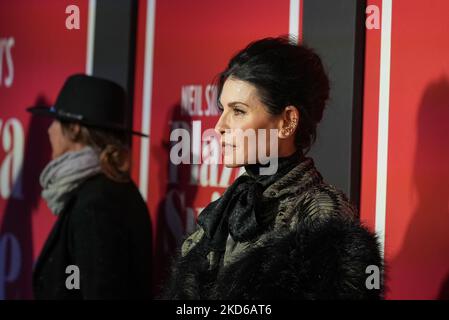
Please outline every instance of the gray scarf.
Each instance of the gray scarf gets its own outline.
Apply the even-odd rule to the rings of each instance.
[[[64,208],[69,198],[69,192],[73,190],[88,178],[99,173],[101,170],[99,159],[99,153],[90,147],[86,147],[81,150],[74,152],[68,152],[53,160],[46,166],[40,176],[40,183],[43,189],[42,196],[46,201],[48,206],[55,215],[59,215]]]

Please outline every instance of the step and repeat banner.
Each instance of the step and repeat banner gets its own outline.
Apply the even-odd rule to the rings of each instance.
[[[447,17],[449,2],[444,0],[433,0],[424,5],[421,1],[371,0],[367,3],[372,7],[370,13],[378,13],[381,18],[377,28],[367,30],[366,42],[362,174],[361,205],[361,219],[378,231],[384,246],[389,289],[387,299],[449,299],[449,155],[447,122],[449,118],[449,23]]]
[[[27,107],[34,105],[52,105],[67,75],[79,72],[86,72],[88,0],[28,0],[26,1],[0,1],[0,299],[27,299],[32,297],[31,288],[31,277],[32,267],[47,237],[55,219],[40,196],[39,174],[49,160],[51,155],[47,131],[50,120],[33,118],[25,111]]]
[[[163,278],[170,258],[186,233],[191,232],[195,226],[196,217],[207,204],[221,195],[240,173],[240,169],[230,169],[218,164],[172,164],[169,157],[170,148],[180,140],[170,141],[170,135],[176,128],[183,128],[189,131],[191,159],[207,153],[214,146],[202,140],[202,134],[208,129],[213,129],[218,118],[214,77],[225,68],[232,55],[252,41],[269,36],[285,35],[292,32],[300,35],[300,2],[284,0],[212,1],[205,0],[191,1],[152,1],[139,2],[134,121],[135,129],[150,133],[150,139],[134,139],[133,144],[133,175],[148,203],[154,227],[154,254],[156,291]]]
[[[447,121],[449,114],[449,42],[448,1],[434,0],[424,7],[420,1],[368,0],[366,37],[360,215],[363,222],[379,233],[388,267],[388,298],[432,299],[449,297],[449,230]],[[215,76],[226,67],[231,56],[252,41],[265,37],[292,34],[302,39],[303,3],[310,0],[183,1],[179,0],[139,0],[137,18],[133,118],[134,129],[151,135],[148,139],[132,138],[132,175],[148,205],[153,225],[155,294],[164,279],[171,258],[185,235],[194,229],[197,216],[208,203],[220,196],[242,171],[204,162],[178,165],[170,162],[170,149],[182,140],[190,146],[190,161],[200,159],[217,146],[202,137],[206,130],[214,128],[219,116],[216,104]],[[27,0],[23,1],[0,1],[0,299],[32,298],[31,287],[32,267],[56,219],[50,212],[40,195],[39,174],[51,157],[47,131],[50,121],[32,117],[24,110],[31,105],[51,105],[67,76],[74,73],[91,73],[94,42],[95,0]],[[176,129],[185,129],[188,134],[169,139]]]

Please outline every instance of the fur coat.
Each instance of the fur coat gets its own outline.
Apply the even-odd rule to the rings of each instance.
[[[161,297],[165,299],[358,299],[379,299],[383,297],[383,265],[377,237],[360,223],[355,210],[343,193],[323,181],[311,158],[306,158],[263,192],[263,196],[271,203],[270,210],[274,210],[275,220],[261,235],[247,242],[235,242],[229,235],[224,254],[210,249],[206,244],[204,230],[200,227],[184,241],[176,259],[173,263],[171,274]],[[378,270],[376,283],[376,275],[372,276],[371,269]]]

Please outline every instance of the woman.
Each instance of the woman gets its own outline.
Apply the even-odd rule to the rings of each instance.
[[[133,133],[123,126],[125,115],[125,92],[119,85],[107,80],[85,75],[75,75],[68,78],[58,96],[55,106],[51,108],[35,107],[27,109],[32,113],[55,118],[48,131],[52,152],[52,160],[41,173],[40,182],[43,188],[42,195],[53,214],[58,217],[35,266],[33,277],[33,288],[36,299],[106,299],[129,298],[151,298],[151,225],[146,205],[134,183],[130,180],[128,151],[126,144],[128,134]]]
[[[245,166],[246,173],[239,177],[224,193],[222,197],[208,205],[198,216],[198,229],[184,241],[163,297],[171,299],[377,299],[382,297],[383,280],[371,282],[367,270],[377,269],[382,277],[382,262],[376,237],[359,223],[356,212],[343,193],[323,181],[312,160],[306,154],[315,140],[317,123],[321,120],[329,92],[329,82],[319,57],[307,46],[291,44],[286,38],[267,38],[252,43],[235,55],[218,78],[218,104],[223,111],[215,127],[224,148],[224,164],[229,167]],[[250,161],[260,154],[261,138],[273,160],[277,160],[277,172],[269,175],[261,173],[268,166],[260,161],[254,163]],[[248,138],[239,140],[236,131],[276,130],[275,142],[262,137],[254,144]]]

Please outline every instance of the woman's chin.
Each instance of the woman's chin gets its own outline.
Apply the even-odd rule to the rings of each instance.
[[[240,167],[244,165],[246,164],[244,162],[240,162],[235,159],[235,156],[234,158],[232,157],[226,158],[228,157],[224,157],[223,162],[224,166],[228,168],[235,168]]]
[[[223,162],[224,166],[230,168],[236,168],[244,166],[247,164],[247,157],[245,153],[240,154],[238,150],[234,151],[236,152],[230,153],[228,154],[224,153]]]
[[[237,168],[243,166],[243,164],[233,163],[228,163],[224,162],[224,166],[228,168]]]

